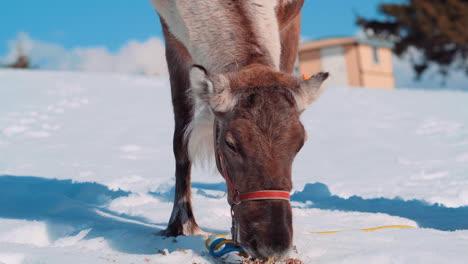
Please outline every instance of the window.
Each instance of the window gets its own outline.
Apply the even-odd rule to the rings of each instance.
[[[374,64],[378,64],[380,63],[378,51],[378,47],[374,46],[372,47],[373,59]]]

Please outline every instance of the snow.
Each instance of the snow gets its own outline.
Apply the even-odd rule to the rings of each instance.
[[[174,163],[172,152],[172,132],[173,126],[170,91],[167,77],[151,77],[108,74],[0,70],[0,264],[57,263],[214,263],[204,248],[204,236],[165,238],[155,235],[166,226],[172,207]],[[290,255],[307,263],[466,263],[468,259],[468,143],[468,93],[452,91],[377,90],[329,87],[321,99],[309,108],[302,117],[309,139],[295,161],[293,175],[295,189],[293,194],[295,241],[298,252]],[[217,234],[228,233],[231,221],[222,177],[196,168],[193,177],[193,200],[196,218],[204,230]],[[311,235],[312,231],[359,229],[393,224],[417,226],[417,229],[385,230],[370,232],[351,231],[327,235]]]

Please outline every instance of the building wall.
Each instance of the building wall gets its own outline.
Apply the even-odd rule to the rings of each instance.
[[[388,48],[380,47],[376,48],[376,52],[378,57],[378,62],[375,61],[374,56],[374,51],[372,46],[364,45],[361,44],[357,46],[360,62],[362,86],[372,88],[394,88],[395,85],[393,73],[392,54],[391,50]]]
[[[320,57],[320,50],[316,49],[314,50],[309,50],[301,51],[299,54],[299,71],[302,75],[303,74],[311,75],[322,70],[321,62]]]
[[[354,44],[350,45],[346,45],[345,48],[346,66],[348,74],[348,84],[351,86],[363,86],[363,81],[361,77],[360,70],[359,55],[358,50],[358,46]]]
[[[371,88],[379,88],[390,89],[395,88],[395,85],[393,76],[388,75],[370,74],[364,74],[362,78],[363,78],[364,87]]]
[[[380,63],[375,63],[373,57],[373,47],[371,46],[359,44],[358,49],[361,60],[361,64],[363,72],[368,72],[370,73],[375,72],[387,74],[393,74],[392,61],[392,55],[391,50],[387,48],[379,47],[378,46],[377,51]]]
[[[353,86],[375,88],[395,88],[395,82],[393,72],[392,52],[390,48],[378,47],[375,51],[378,58],[378,64],[375,60],[373,47],[365,44],[359,44],[355,43],[345,43],[342,45],[327,47],[315,47],[310,49],[306,46],[302,47],[299,53],[299,72],[310,75],[320,71],[330,71],[332,77],[326,82],[330,85],[344,85],[346,79],[347,85]],[[337,57],[342,56],[342,58]]]
[[[320,55],[322,67],[322,71],[329,72],[330,76],[325,83],[328,86],[348,86],[349,84],[348,78],[346,58],[345,54],[345,50],[343,46],[333,46],[320,49]]]

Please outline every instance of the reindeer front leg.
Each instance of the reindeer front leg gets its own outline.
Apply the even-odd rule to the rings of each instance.
[[[187,145],[184,139],[184,132],[186,127],[192,119],[192,105],[191,100],[186,93],[189,88],[189,70],[192,64],[190,56],[185,47],[169,32],[165,23],[161,20],[166,43],[166,57],[169,70],[175,121],[175,127],[173,141],[173,146],[176,168],[175,173],[176,181],[175,188],[174,205],[167,229],[162,232],[162,235],[167,236],[192,235],[203,233],[196,223],[192,210],[191,197],[191,164],[187,149]]]

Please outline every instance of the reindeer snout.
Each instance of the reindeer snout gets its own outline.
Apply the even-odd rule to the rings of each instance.
[[[279,236],[285,238],[281,240],[279,239],[275,240],[265,241],[258,243],[258,247],[257,250],[253,253],[253,257],[261,259],[270,258],[272,257],[277,259],[281,259],[287,256],[290,252],[292,248],[291,241],[287,237],[287,236],[279,234],[281,235]]]
[[[241,204],[236,212],[238,218],[240,231],[240,244],[247,252],[252,257],[262,259],[272,257],[280,259],[286,257],[291,250],[292,246],[293,231],[292,226],[292,216],[291,207],[288,201],[274,200],[265,200],[263,201],[252,201]]]

